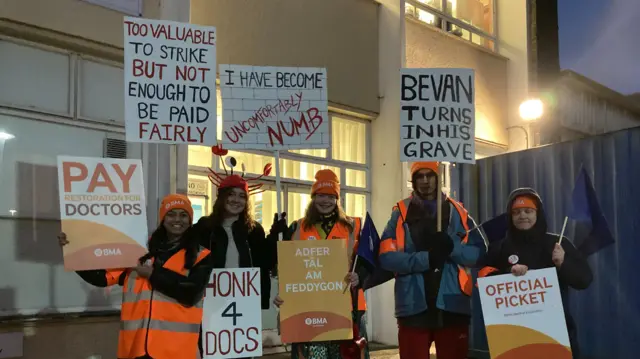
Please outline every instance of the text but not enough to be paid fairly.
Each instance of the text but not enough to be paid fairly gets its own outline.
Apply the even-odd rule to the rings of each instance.
[[[178,144],[215,145],[217,120],[216,77],[216,37],[215,28],[174,22],[126,17],[124,22],[125,40],[125,113],[126,141]]]
[[[474,74],[472,69],[401,69],[401,111],[400,115],[401,123],[401,161],[445,161],[457,163],[475,163],[475,125]]]

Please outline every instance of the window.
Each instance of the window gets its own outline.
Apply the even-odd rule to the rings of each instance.
[[[407,0],[405,7],[405,14],[427,24],[437,27],[449,33],[474,43],[488,49],[495,51],[496,38],[494,34],[495,32],[495,7],[494,0]]]
[[[317,170],[330,169],[335,172],[341,182],[342,192],[342,203],[347,214],[354,216],[366,216],[369,194],[368,167],[368,122],[331,113],[332,144],[330,149],[311,149],[280,151],[280,162],[281,188],[283,198],[282,207],[288,214],[289,221],[302,218],[311,199],[310,192]],[[194,216],[210,214],[215,198],[215,187],[207,181],[208,167],[220,173],[225,173],[222,159],[214,157],[209,147],[201,146],[188,146],[189,166],[189,195],[194,206]],[[269,177],[263,178],[266,192],[252,197],[254,217],[268,230],[277,211],[275,177],[275,165]],[[227,154],[236,158],[239,166],[243,164],[246,173],[255,176],[262,174],[265,166],[274,163],[273,153],[268,151],[231,151]],[[221,129],[224,116],[218,116],[218,128]],[[218,104],[224,107],[218,90]],[[238,167],[233,172],[242,172],[242,167]]]

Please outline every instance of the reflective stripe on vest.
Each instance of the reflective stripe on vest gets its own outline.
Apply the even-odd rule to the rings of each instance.
[[[354,230],[349,232],[348,228],[339,222],[335,223],[330,233],[327,234],[327,239],[348,239],[347,246],[347,250],[349,261],[349,271],[351,270],[355,256],[355,252],[359,244],[361,225],[361,218],[356,217],[348,219],[352,221]],[[314,225],[307,229],[304,228],[304,219],[299,219],[297,227],[292,237],[293,240],[310,240],[315,239],[320,240],[322,239],[317,229]],[[362,311],[366,311],[366,301],[363,290],[359,288],[358,295],[358,310]]]
[[[130,271],[126,278],[123,287],[123,298],[121,314],[121,327],[118,352],[118,358],[129,358],[149,355],[155,359],[174,358],[178,359],[195,358],[197,354],[197,346],[203,311],[203,297],[194,306],[186,307],[174,299],[152,288],[148,280],[140,276],[134,271]],[[182,249],[169,258],[162,267],[187,277],[189,271],[184,268],[185,255],[186,251]],[[199,262],[211,252],[201,247],[198,253],[195,263]]]
[[[398,209],[400,213],[396,227],[396,251],[403,251],[405,247],[405,242],[406,224],[405,220],[410,202],[411,202],[411,198],[407,198],[400,202],[398,202],[394,209]],[[472,293],[472,278],[470,269],[459,265],[457,265],[458,269],[458,281],[459,287],[462,293],[470,297]],[[468,213],[461,204],[447,196],[446,200],[448,200],[456,210],[460,216],[462,227],[465,232],[460,241],[465,246],[468,242],[468,234],[469,230],[468,221]]]

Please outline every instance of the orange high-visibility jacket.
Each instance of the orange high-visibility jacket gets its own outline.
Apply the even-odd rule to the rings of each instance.
[[[203,297],[194,306],[188,307],[152,288],[148,279],[139,276],[134,270],[106,270],[107,286],[118,284],[121,275],[125,275],[123,287],[123,296],[121,314],[121,327],[119,335],[118,358],[135,358],[148,355],[155,359],[194,359],[198,354],[198,344],[199,332],[203,314]],[[164,268],[188,277],[188,270],[184,268],[186,251],[182,249],[168,259],[164,264]],[[196,260],[197,264],[210,253],[207,249],[201,247]]]
[[[382,241],[380,251],[383,253],[389,251],[403,251],[405,242],[405,231],[404,220],[406,217],[411,198],[404,199],[405,200],[398,202],[394,209],[397,208],[400,212],[400,214],[396,228],[396,239],[395,243],[391,241]],[[457,265],[458,269],[458,284],[461,292],[467,296],[471,296],[473,287],[470,269],[459,265]],[[469,235],[468,213],[461,204],[451,198],[447,197],[446,199],[451,203],[458,213],[461,221],[461,224],[465,232],[459,241],[463,244],[467,244]]]
[[[353,223],[354,230],[350,232],[348,228],[339,222],[335,223],[330,233],[328,233],[326,239],[348,239],[347,248],[349,259],[349,270],[351,270],[355,256],[358,247],[361,228],[361,219],[357,217],[349,218]],[[294,240],[325,239],[321,237],[316,226],[311,226],[307,229],[304,228],[304,219],[297,220],[298,225],[291,239]],[[366,311],[366,302],[363,289],[359,289],[358,294],[358,310],[362,311]]]

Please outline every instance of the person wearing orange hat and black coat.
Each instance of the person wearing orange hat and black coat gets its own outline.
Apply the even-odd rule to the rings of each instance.
[[[558,245],[559,235],[547,232],[547,222],[542,202],[538,194],[532,188],[521,188],[515,190],[511,193],[507,202],[508,224],[506,238],[490,244],[488,253],[482,261],[483,268],[479,271],[479,277],[511,273],[517,276],[525,275],[530,270],[556,267],[558,276],[571,347],[574,359],[580,358],[576,335],[576,327],[567,307],[568,293],[569,288],[580,290],[586,289],[591,283],[593,279],[593,275],[587,260],[566,237]]]
[[[78,275],[90,284],[100,287],[105,287],[117,284],[123,286],[123,300],[121,312],[121,324],[117,358],[122,359],[191,359],[197,356],[198,335],[203,312],[202,306],[204,290],[208,282],[212,269],[209,250],[199,246],[197,239],[189,235],[194,211],[189,200],[185,195],[173,194],[165,197],[161,204],[159,212],[160,225],[153,233],[148,242],[148,253],[139,259],[140,264],[133,268],[78,271]],[[61,247],[69,243],[65,233],[60,233],[58,239]]]
[[[276,214],[270,232],[266,235],[262,225],[253,219],[250,208],[250,196],[260,185],[250,186],[247,179],[242,175],[231,173],[225,176],[216,175],[217,181],[211,180],[218,187],[217,195],[212,212],[209,216],[203,217],[193,226],[193,231],[199,239],[201,245],[212,251],[212,259],[214,268],[245,268],[256,267],[260,268],[261,306],[263,310],[269,309],[270,303],[271,279],[271,272],[276,266],[274,255],[277,251],[278,234],[287,231],[286,218],[286,213]],[[236,163],[234,158],[228,156],[227,161],[232,168]],[[214,147],[214,153],[223,156],[226,152]],[[207,349],[203,346],[201,337],[199,344],[200,352]]]
[[[361,218],[347,217],[340,204],[340,183],[336,174],[327,168],[317,172],[315,177],[316,181],[313,185],[311,194],[312,200],[306,210],[305,217],[292,223],[285,235],[284,240],[320,240],[347,239],[347,249],[351,253],[349,267],[351,269],[357,249],[361,227]],[[358,330],[359,339],[364,338],[363,340],[302,343],[296,343],[292,345],[292,359],[345,359],[355,357],[369,359],[369,352],[366,340],[366,325],[365,321],[366,303],[362,286],[369,274],[368,268],[361,261],[356,264],[355,271],[346,273],[345,279],[350,283],[353,307],[353,320]],[[279,295],[275,297],[274,304],[279,307],[286,304]],[[353,347],[358,345],[359,351]]]
[[[474,267],[486,252],[486,242],[479,231],[468,231],[476,225],[460,203],[444,195],[440,209],[442,213],[441,231],[437,231],[437,199],[439,168],[438,162],[416,162],[411,165],[411,176],[413,191],[411,197],[397,203],[381,236],[379,259],[381,268],[396,274],[395,289],[395,313],[399,328],[399,350],[401,359],[429,359],[431,344],[435,342],[438,359],[466,359],[468,352],[468,332],[470,323],[472,284],[469,268]]]

